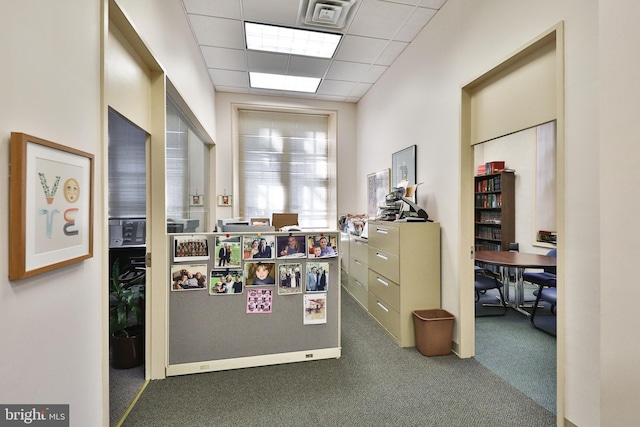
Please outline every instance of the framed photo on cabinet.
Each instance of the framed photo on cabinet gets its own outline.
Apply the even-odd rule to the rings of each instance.
[[[401,185],[405,187],[413,186],[417,184],[416,179],[416,156],[417,146],[413,145],[392,154],[391,185],[391,187],[397,187]],[[415,202],[415,193],[409,196]]]
[[[375,217],[380,204],[384,203],[386,195],[390,193],[390,173],[388,168],[374,173],[367,175],[368,205],[367,214],[371,217]]]

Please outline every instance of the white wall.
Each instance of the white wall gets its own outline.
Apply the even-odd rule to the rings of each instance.
[[[354,194],[356,178],[363,172],[354,167],[356,163],[356,133],[355,128],[356,104],[350,103],[296,99],[281,97],[274,97],[223,92],[216,92],[216,116],[218,136],[216,174],[217,189],[216,194],[222,194],[225,189],[230,194],[233,188],[232,123],[232,104],[247,104],[285,108],[294,108],[315,109],[337,111],[337,158],[338,202],[337,211],[339,215],[350,213],[366,213],[366,205],[361,211],[357,211]],[[217,218],[221,219],[237,217],[238,207],[234,205],[233,210],[226,207],[217,209]],[[336,221],[333,225],[338,226]]]
[[[640,52],[637,48],[640,32],[638,21],[640,14],[640,3],[633,0],[609,0],[600,8],[599,39],[594,41],[600,51],[599,74],[599,86],[590,97],[599,97],[600,111],[599,148],[595,154],[601,158],[596,166],[600,171],[600,215],[602,219],[600,255],[601,259],[600,290],[601,311],[600,322],[601,392],[603,425],[627,426],[639,424],[640,412],[636,399],[640,392],[640,372],[635,367],[640,359],[640,341],[638,337],[640,318],[631,303],[638,288],[635,278],[640,252],[638,245],[640,238],[640,204],[637,197],[640,178],[638,138],[640,134],[640,82],[637,77],[640,60]],[[585,234],[591,231],[584,228]]]
[[[3,242],[0,248],[0,289],[0,379],[0,402],[20,404],[70,404],[72,425],[102,426],[103,415],[101,378],[103,366],[101,292],[101,248],[103,241],[101,234],[101,181],[100,38],[100,1],[64,0],[53,2],[45,0],[11,0],[0,2],[0,100],[0,181],[4,202],[0,206]],[[11,131],[22,132],[95,154],[94,257],[80,263],[19,281],[7,281],[8,240],[8,220],[9,140]]]
[[[600,223],[599,196],[594,186],[603,172],[597,156],[599,152],[597,95],[598,91],[598,2],[594,0],[579,2],[547,0],[527,1],[488,0],[481,2],[462,0],[448,0],[441,11],[358,105],[358,170],[390,167],[391,153],[411,144],[418,144],[418,181],[424,181],[418,201],[442,227],[442,307],[459,316],[459,295],[458,258],[459,226],[459,159],[461,87],[493,68],[532,39],[561,21],[565,21],[566,162],[562,167],[566,175],[565,236],[560,236],[566,252],[565,285],[567,302],[565,307],[566,331],[566,418],[578,426],[598,426],[607,411],[601,409],[601,366],[600,354],[615,348],[614,343],[623,343],[626,337],[608,321],[602,325],[611,336],[601,342],[600,323],[605,316],[600,316],[600,254],[596,249],[600,244]],[[365,208],[365,174],[358,173],[358,207]],[[628,406],[622,411],[617,404],[617,420],[633,414],[638,419],[638,408]],[[617,309],[616,314],[626,321],[626,317]],[[633,358],[640,353],[634,346]],[[619,11],[630,9],[620,6]]]
[[[134,27],[157,61],[167,74],[169,78],[211,139],[216,141],[215,112],[215,93],[205,66],[204,61],[198,48],[185,16],[181,0],[115,0],[133,23]]]

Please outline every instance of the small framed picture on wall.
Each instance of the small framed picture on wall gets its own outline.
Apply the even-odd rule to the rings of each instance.
[[[190,196],[190,205],[193,206],[203,206],[204,201],[203,199],[203,195],[199,194],[195,194]]]
[[[232,195],[218,195],[217,198],[217,205],[220,206],[232,206]]]

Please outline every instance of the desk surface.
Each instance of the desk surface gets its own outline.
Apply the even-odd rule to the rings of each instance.
[[[556,266],[556,258],[544,255],[527,253],[504,251],[475,251],[475,260],[486,263],[496,265],[517,267],[524,268],[537,268],[552,267]]]

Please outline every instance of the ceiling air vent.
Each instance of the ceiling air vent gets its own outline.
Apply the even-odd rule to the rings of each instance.
[[[346,25],[350,10],[357,0],[302,0],[300,4],[299,23],[306,25],[326,28],[341,29]]]

